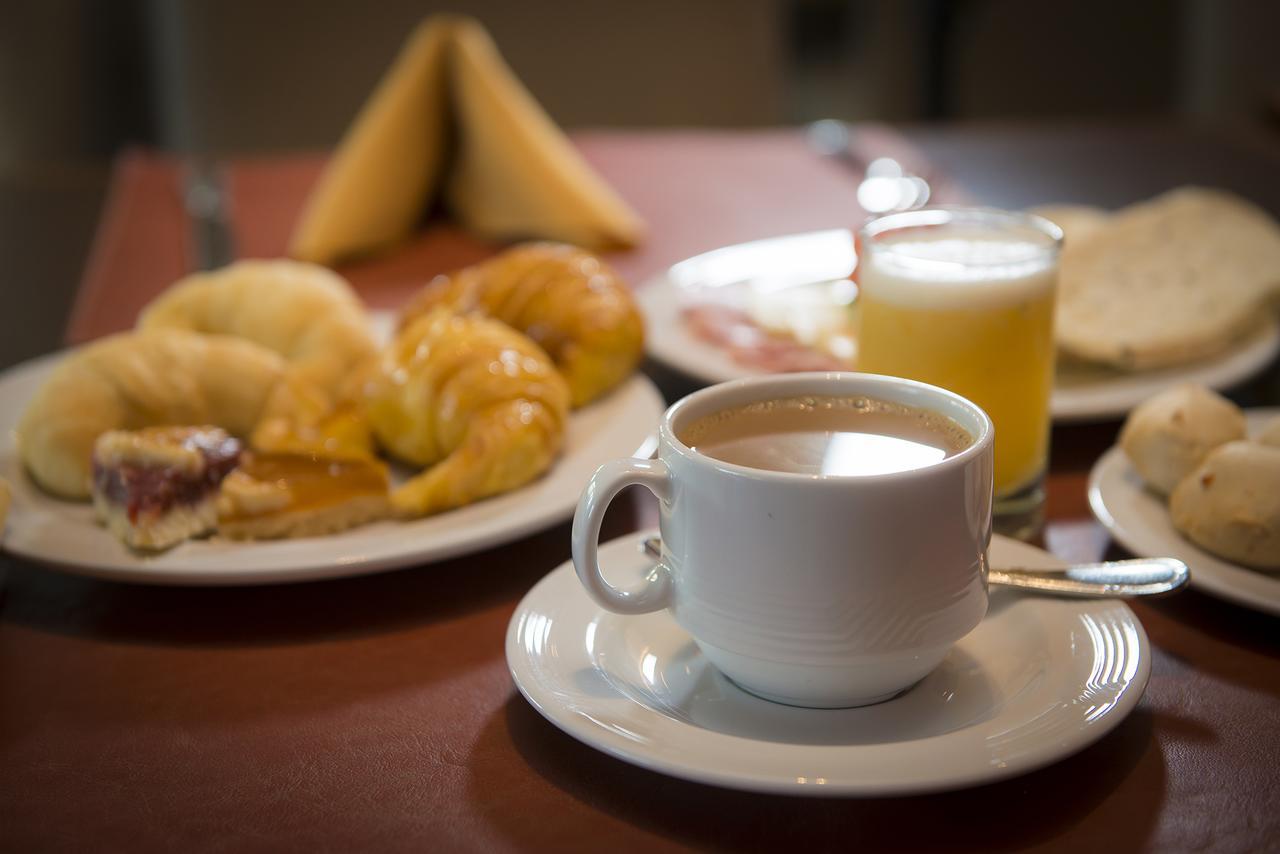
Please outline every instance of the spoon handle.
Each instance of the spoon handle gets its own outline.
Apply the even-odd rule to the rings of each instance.
[[[1144,558],[1073,566],[1061,570],[1005,569],[990,569],[988,577],[989,583],[1067,596],[1086,598],[1121,598],[1166,595],[1188,584],[1190,573],[1188,567],[1181,561],[1171,558]]]
[[[1064,569],[1042,570],[1019,568],[989,569],[988,583],[1063,596],[1079,598],[1124,598],[1165,595],[1181,588],[1188,583],[1191,573],[1184,562],[1171,558],[1146,558],[1070,566]],[[656,537],[648,537],[643,544],[644,551],[655,559],[661,557],[661,541]]]

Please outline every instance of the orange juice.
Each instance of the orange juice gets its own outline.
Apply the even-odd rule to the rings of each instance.
[[[1047,464],[1054,357],[1053,324],[1055,296],[1057,243],[1055,236],[960,222],[945,222],[925,228],[909,227],[864,237],[859,265],[859,370],[911,378],[946,388],[967,397],[986,410],[995,425],[994,490],[998,498],[1038,486]],[[883,218],[890,219],[934,212],[920,211]]]

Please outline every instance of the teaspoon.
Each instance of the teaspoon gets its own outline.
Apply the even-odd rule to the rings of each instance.
[[[1189,580],[1190,572],[1185,563],[1172,558],[1141,558],[1070,566],[1062,569],[992,568],[988,574],[988,583],[1074,598],[1124,598],[1165,595],[1184,587]],[[652,557],[661,558],[661,540],[657,537],[648,537],[643,544],[643,550]]]

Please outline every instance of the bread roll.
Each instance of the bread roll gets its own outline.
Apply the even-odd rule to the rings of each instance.
[[[279,355],[251,342],[223,336],[206,336],[176,329],[114,335],[73,351],[59,364],[25,409],[17,430],[21,459],[38,485],[54,494],[75,500],[89,497],[92,451],[96,437],[109,430],[131,430],[150,426],[213,424],[241,437],[248,437],[262,418],[275,408],[288,406],[290,395],[282,394],[286,363]]]
[[[1144,402],[1130,413],[1120,434],[1120,446],[1149,487],[1162,494],[1167,494],[1217,446],[1233,440],[1246,438],[1245,416],[1233,403],[1205,387],[1185,383],[1167,390]]]
[[[1264,570],[1280,570],[1280,448],[1247,441],[1233,441],[1216,448],[1195,470],[1178,485],[1171,496],[1170,509],[1175,527],[1195,543],[1228,560]]]

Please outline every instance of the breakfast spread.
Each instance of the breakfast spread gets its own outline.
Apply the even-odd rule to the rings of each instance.
[[[635,369],[643,353],[643,322],[626,285],[606,263],[574,245],[539,242],[520,245],[488,261],[447,276],[438,276],[407,305],[401,317],[402,328],[439,305],[461,312],[479,312],[494,318],[529,336],[548,353],[568,382],[574,407],[582,406],[616,386]]]
[[[1149,487],[1169,497],[1170,515],[1175,528],[1194,543],[1223,558],[1258,570],[1280,570],[1280,448],[1275,445],[1278,422],[1272,422],[1253,440],[1246,439],[1244,414],[1231,402],[1202,387],[1180,385],[1154,397],[1130,414],[1121,434],[1121,447]]]
[[[136,431],[111,430],[99,436],[94,445],[92,463],[92,498],[96,516],[116,536],[132,548],[143,550],[163,550],[187,539],[212,533],[217,523],[217,498],[220,484],[240,460],[241,444],[224,430],[214,427],[151,427]]]
[[[422,517],[519,487],[543,473],[553,462],[563,444],[570,397],[567,383],[545,352],[528,337],[501,322],[479,315],[459,315],[440,307],[412,321],[388,348],[380,371],[368,386],[368,417],[380,444],[394,457],[425,470],[392,492],[392,502],[397,514]]]
[[[1280,228],[1266,212],[1240,197],[1219,190],[1185,187],[1113,212],[1085,205],[1043,205],[1030,210],[1060,226],[1065,234],[1056,304],[1055,336],[1058,361],[1068,365],[1072,377],[1091,370],[1098,377],[1194,364],[1227,352],[1269,317],[1268,305],[1280,294]],[[847,368],[861,366],[854,340],[834,351],[808,330],[812,324],[786,322],[786,311],[756,305],[756,292],[772,290],[770,281],[754,281],[747,272],[743,281],[703,288],[696,282],[680,282],[681,317],[690,336],[725,351],[742,368],[775,372],[805,370],[834,360]],[[805,289],[791,283],[779,296],[796,302],[811,300]],[[840,310],[857,314],[862,297]],[[751,244],[743,244],[739,256],[749,258]]]
[[[92,498],[103,525],[131,548],[153,552],[213,532],[232,540],[319,536],[391,516],[414,517],[437,513],[520,487],[547,471],[563,447],[570,404],[597,399],[633,372],[642,348],[643,326],[624,284],[599,260],[577,248],[552,244],[513,247],[490,262],[440,278],[416,299],[396,337],[384,351],[376,344],[366,312],[347,282],[329,270],[295,261],[247,261],[182,279],[143,310],[134,332],[117,334],[71,352],[29,402],[18,427],[20,457],[36,484],[54,496],[74,500]],[[420,471],[395,488],[379,450]]]

